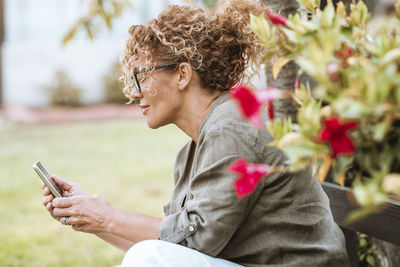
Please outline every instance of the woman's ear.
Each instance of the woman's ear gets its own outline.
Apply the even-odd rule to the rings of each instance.
[[[183,63],[180,63],[177,71],[179,76],[178,79],[178,88],[179,90],[183,90],[187,88],[189,85],[192,79],[193,72],[192,68],[190,64],[186,62],[181,62]]]

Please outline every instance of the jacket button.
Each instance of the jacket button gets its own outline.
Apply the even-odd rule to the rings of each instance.
[[[189,229],[190,232],[192,232],[196,229],[192,226],[190,226]]]

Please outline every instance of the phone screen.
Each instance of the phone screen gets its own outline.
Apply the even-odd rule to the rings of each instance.
[[[33,164],[33,168],[39,176],[49,189],[55,198],[56,197],[62,197],[62,192],[58,187],[54,180],[50,178],[52,177],[51,176],[39,161],[38,161]]]

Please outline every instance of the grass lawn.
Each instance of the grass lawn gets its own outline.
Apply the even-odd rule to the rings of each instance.
[[[173,166],[176,153],[189,139],[174,126],[168,126],[155,130],[149,129],[143,120],[118,120],[46,125],[16,125],[7,123],[0,125],[0,266],[112,266],[120,263],[124,253],[92,235],[73,231],[72,229],[52,219],[41,203],[42,195],[39,178],[32,168],[32,163],[38,159],[50,172],[79,183],[90,194],[98,193],[106,198],[116,207],[155,216],[162,216],[162,206],[168,202],[173,186]]]

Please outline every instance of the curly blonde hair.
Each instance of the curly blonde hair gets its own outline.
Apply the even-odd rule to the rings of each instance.
[[[134,25],[129,28],[130,38],[127,40],[125,50],[120,60],[123,74],[121,78],[124,84],[123,90],[127,98],[131,96],[133,85],[133,63],[141,57],[145,62],[145,67],[154,66],[154,63],[187,62],[199,73],[201,86],[211,92],[229,90],[234,83],[241,81],[248,81],[251,77],[244,71],[250,67],[256,71],[261,64],[264,51],[258,39],[248,26],[250,19],[250,14],[258,15],[266,9],[259,1],[232,0],[230,1],[221,1],[215,10],[208,10],[193,6],[183,6],[171,5],[156,18],[149,21],[143,25]],[[177,68],[176,65],[170,68]]]

